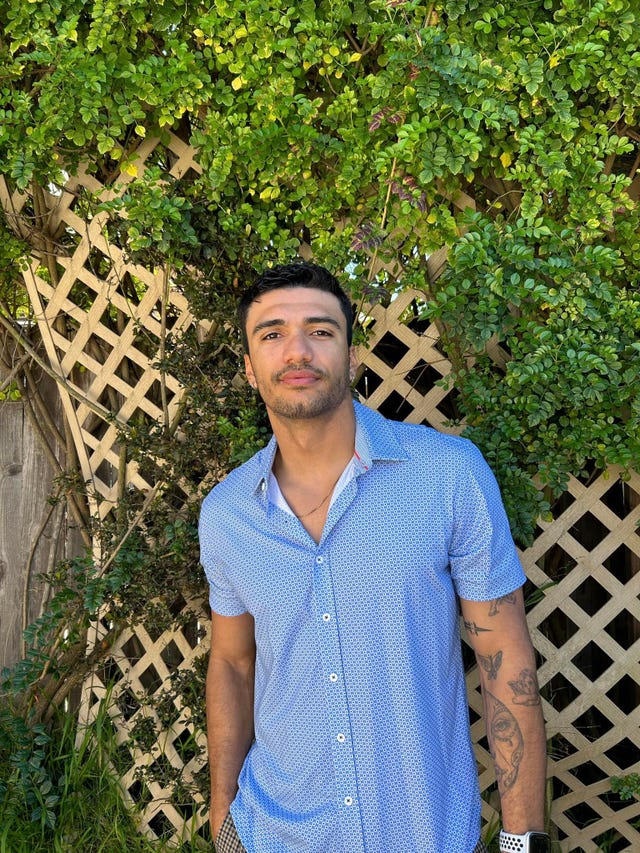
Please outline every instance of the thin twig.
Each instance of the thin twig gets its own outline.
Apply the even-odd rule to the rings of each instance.
[[[19,331],[0,313],[0,323],[38,365],[42,370],[64,388],[70,396],[107,421],[115,421],[121,428],[125,428],[126,424],[120,422],[116,416],[100,404],[90,400],[73,386],[62,376],[54,371],[28,342]],[[0,302],[0,307],[6,310],[6,306]]]
[[[146,513],[151,503],[156,496],[163,483],[160,479],[150,490],[146,496],[142,506],[130,524],[122,538],[120,540],[108,559],[101,567],[97,576],[102,577],[113,562],[133,531],[138,525]]]
[[[41,428],[41,421],[45,424],[50,435],[57,441],[60,446],[65,448],[65,471],[52,449],[51,452],[52,463],[59,476],[79,469],[75,447],[67,419],[63,418],[65,433],[64,437],[50,413],[36,382],[29,367],[25,367],[24,372],[30,394],[30,398],[36,405],[38,418],[34,421],[37,429]],[[79,500],[76,493],[68,489],[66,494],[69,501],[74,503],[70,510],[81,528],[86,529],[89,524],[89,513]],[[48,441],[44,435],[44,431],[40,429],[43,440],[48,448]]]
[[[394,158],[388,183],[388,187],[381,222],[381,230],[384,231],[387,217],[390,198],[392,187],[392,183],[396,168],[397,162],[397,158]],[[372,280],[374,273],[374,269],[379,247],[376,244],[370,263],[368,277],[368,281]]]
[[[168,408],[168,403],[166,379],[166,371],[164,365],[166,350],[167,320],[167,305],[169,298],[169,288],[170,266],[166,265],[163,273],[161,303],[161,324],[159,349],[160,371],[160,380],[161,400],[164,424],[164,433],[168,436],[170,425],[170,418]]]
[[[38,418],[43,421],[52,437],[62,446],[64,445],[64,438],[53,418],[50,413],[49,408],[46,404],[40,391],[38,384],[29,367],[25,367],[23,373],[26,382],[26,386],[29,397],[35,404]]]
[[[30,588],[32,569],[36,551],[45,530],[49,523],[53,514],[57,507],[51,503],[47,511],[43,521],[36,534],[28,555],[26,566],[22,602],[22,631],[24,632],[28,626],[29,619]],[[26,641],[22,633],[21,642],[21,655],[24,659],[26,655]]]
[[[26,408],[27,413],[46,456],[54,470],[57,476],[63,476],[65,472],[50,445],[39,420],[30,404]],[[84,543],[87,547],[91,547],[91,539],[87,527],[87,522],[76,499],[75,493],[67,489],[67,496],[69,505],[74,519],[78,526]]]
[[[122,443],[119,448],[118,465],[118,484],[117,489],[118,505],[121,505],[124,497],[127,481],[127,447],[126,443]]]
[[[13,382],[24,366],[30,359],[30,355],[26,354],[21,358],[16,365],[13,366],[8,374],[0,385],[0,393],[4,392],[10,385]]]
[[[433,15],[435,4],[435,2],[432,2],[429,7],[426,13],[425,18],[425,26],[434,26],[437,22],[437,18],[432,25],[431,20]]]

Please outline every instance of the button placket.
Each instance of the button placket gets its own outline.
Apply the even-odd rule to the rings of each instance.
[[[328,713],[328,734],[332,732],[331,739],[336,786],[335,790],[336,802],[341,812],[345,837],[349,837],[351,844],[350,853],[364,853],[364,842],[359,809],[357,805],[357,786],[353,745],[349,737],[350,725],[339,635],[339,628],[333,594],[333,586],[328,553],[316,553],[314,560],[313,580],[317,628]],[[326,543],[321,542],[320,549]]]

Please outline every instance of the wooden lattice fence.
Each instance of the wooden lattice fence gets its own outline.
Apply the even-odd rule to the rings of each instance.
[[[528,580],[529,623],[540,661],[540,676],[550,746],[549,785],[553,800],[551,815],[561,851],[640,850],[640,801],[620,801],[610,790],[609,777],[637,770],[640,759],[640,533],[640,474],[623,481],[617,469],[593,473],[588,482],[571,479],[567,493],[554,505],[552,520],[540,521],[533,544],[521,554]],[[82,191],[113,198],[130,178],[106,192],[90,174],[81,173],[57,196],[48,197],[48,235],[72,235],[72,249],[55,257],[55,280],[41,273],[37,257],[24,276],[51,368],[59,380],[64,410],[74,435],[82,471],[98,497],[93,510],[104,518],[126,484],[147,492],[155,485],[145,480],[134,463],[121,458],[116,429],[137,416],[156,419],[176,417],[182,392],[178,381],[156,368],[163,316],[175,334],[195,323],[185,298],[167,285],[163,275],[132,264],[105,236],[103,213],[84,219],[74,209]],[[119,763],[124,793],[140,807],[141,831],[176,839],[201,831],[207,819],[206,807],[195,783],[205,771],[202,696],[187,707],[169,693],[160,701],[170,676],[202,665],[206,657],[208,616],[205,599],[185,601],[177,592],[172,612],[183,615],[183,629],[156,635],[144,626],[129,626],[84,686],[81,719],[91,720],[112,683],[112,716],[120,747]],[[457,417],[455,389],[440,382],[452,369],[441,349],[436,327],[425,324],[416,308],[421,295],[408,292],[371,309],[368,348],[361,348],[357,389],[365,402],[388,416],[447,430],[449,421]],[[470,714],[482,789],[487,795],[483,816],[486,823],[495,820],[494,777],[481,718],[478,673],[471,665],[468,677]],[[163,154],[176,178],[198,168],[194,151],[173,135]],[[28,196],[11,195],[0,182],[2,205],[19,230],[32,203]],[[138,170],[159,143],[150,139],[138,151]],[[106,312],[116,313],[118,333],[102,320]],[[140,298],[129,296],[123,282],[134,281]],[[84,305],[75,303],[76,284],[83,285]],[[430,260],[433,274],[444,260],[441,252]],[[110,627],[98,621],[93,642]],[[163,385],[165,408],[158,404],[158,384]],[[462,207],[473,203],[466,198],[451,200]],[[497,347],[491,354],[499,365],[502,355]]]

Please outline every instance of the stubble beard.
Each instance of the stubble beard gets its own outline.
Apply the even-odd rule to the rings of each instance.
[[[308,420],[320,417],[336,410],[345,399],[349,396],[351,383],[348,364],[343,374],[334,381],[329,383],[314,396],[306,399],[287,399],[281,396],[277,392],[264,394],[263,390],[259,384],[258,390],[268,410],[279,417],[291,420]],[[271,378],[271,387],[277,389],[281,377],[292,367],[274,374]],[[321,371],[314,371],[320,379],[327,380],[327,374]]]

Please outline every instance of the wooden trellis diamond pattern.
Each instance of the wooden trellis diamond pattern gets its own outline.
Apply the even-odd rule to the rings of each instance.
[[[621,802],[610,790],[609,777],[637,770],[640,755],[640,475],[634,474],[625,482],[614,468],[594,476],[588,486],[572,478],[567,492],[555,506],[553,521],[541,521],[534,544],[520,554],[528,578],[529,624],[541,660],[540,679],[550,746],[549,779],[554,798],[551,816],[558,835],[557,851],[597,853],[613,840],[613,850],[640,850],[640,802]],[[449,388],[436,383],[449,375],[451,366],[438,348],[437,330],[420,319],[416,293],[404,293],[385,307],[372,308],[368,346],[359,350],[361,365],[357,385],[366,402],[389,416],[446,429],[455,405]],[[202,830],[207,818],[206,805],[197,794],[191,807],[177,806],[160,781],[139,783],[140,766],[154,765],[163,751],[166,776],[181,772],[186,792],[195,772],[203,772],[204,754],[184,762],[175,746],[176,738],[190,739],[204,751],[204,736],[193,723],[192,714],[202,716],[204,701],[202,696],[196,709],[175,708],[175,723],[160,731],[148,751],[133,745],[122,784],[142,809],[142,826],[152,834],[167,834],[177,842],[184,833]],[[141,719],[153,714],[145,705],[145,696],[162,691],[169,668],[160,655],[173,642],[184,656],[178,667],[190,667],[208,647],[207,639],[193,646],[181,632],[152,639],[142,627],[129,629],[113,651],[106,672],[119,677],[115,690],[114,719],[123,745]],[[496,820],[493,768],[482,723],[478,671],[471,667],[468,676],[470,715],[482,790],[489,794],[482,811],[485,823]],[[84,711],[90,718],[105,690],[96,673]],[[208,625],[205,600],[188,604]],[[134,637],[141,656],[132,664],[129,651]]]
[[[588,487],[572,478],[554,521],[540,522],[541,530],[533,546],[522,557],[530,582],[539,588],[554,583],[530,615],[531,634],[543,661],[539,674],[547,701],[548,734],[552,744],[552,773],[555,783],[554,822],[567,839],[563,849],[593,851],[604,848],[613,828],[628,841],[629,849],[640,850],[640,804],[620,802],[610,791],[609,777],[639,770],[640,760],[640,478],[636,473],[626,482],[613,467],[595,478]]]
[[[455,415],[454,390],[441,383],[451,374],[451,365],[438,347],[439,335],[434,324],[426,324],[421,320],[418,308],[419,295],[410,291],[400,294],[386,309],[381,305],[374,306],[369,313],[367,327],[369,331],[367,347],[359,350],[360,368],[356,386],[364,403],[393,419],[425,424],[450,432],[459,432],[459,428],[452,428],[448,423]]]
[[[640,534],[640,475],[623,482],[617,469],[595,473],[588,484],[572,479],[566,494],[555,506],[553,521],[541,521],[534,544],[521,555],[528,577],[529,621],[541,662],[540,674],[550,741],[549,779],[553,795],[552,817],[561,853],[640,850],[640,802],[622,802],[610,792],[609,777],[640,769]],[[106,213],[79,214],[78,199],[86,197],[107,201],[123,192],[132,176],[125,171],[110,190],[88,173],[78,174],[60,193],[46,196],[47,226],[39,255],[24,276],[50,366],[62,385],[61,396],[85,478],[100,499],[93,510],[106,516],[124,485],[118,431],[134,418],[171,419],[176,413],[182,391],[175,378],[157,369],[162,312],[176,335],[194,322],[186,300],[158,273],[135,264],[106,238]],[[186,832],[201,831],[206,821],[206,807],[195,783],[204,769],[203,697],[195,697],[188,708],[171,691],[171,679],[202,664],[207,647],[205,601],[176,601],[175,614],[184,616],[181,630],[156,636],[143,626],[130,626],[85,686],[82,719],[91,720],[112,681],[112,716],[118,736],[123,788],[139,806],[143,831],[179,840]],[[365,403],[391,417],[458,432],[455,389],[445,384],[452,368],[440,349],[437,330],[421,318],[418,293],[402,293],[387,306],[377,305],[370,311],[368,347],[362,348],[357,387]],[[173,135],[165,146],[153,139],[142,141],[134,159],[139,174],[160,155],[175,178],[199,170],[195,150]],[[482,811],[486,822],[494,819],[493,774],[481,720],[477,670],[468,673],[470,713],[482,787],[489,795]],[[0,201],[18,231],[39,229],[33,198],[10,192],[0,177]],[[125,482],[142,491],[150,488],[135,465],[125,459]],[[429,258],[429,275],[435,279],[446,257],[444,250]],[[457,207],[473,206],[472,198],[451,199]],[[497,346],[489,351],[498,364],[503,358]]]
[[[74,437],[84,479],[90,483],[97,498],[96,511],[103,518],[116,502],[118,489],[123,489],[118,431],[138,416],[154,421],[170,420],[175,416],[183,390],[175,378],[155,367],[160,353],[163,311],[166,317],[165,331],[177,336],[195,322],[185,298],[166,281],[163,270],[152,271],[128,259],[123,251],[108,240],[106,226],[109,214],[101,210],[87,214],[89,195],[95,206],[121,195],[132,179],[132,167],[108,190],[85,170],[70,178],[59,194],[47,194],[47,239],[58,236],[61,246],[70,246],[67,254],[60,248],[44,267],[42,259],[36,256],[23,276],[52,371],[59,378],[65,415]],[[194,158],[194,150],[172,134],[162,152],[175,179],[201,170]],[[23,233],[29,220],[31,197],[22,193],[9,194],[5,181],[0,180],[0,199],[11,222]],[[143,141],[130,162],[141,175],[152,155],[158,157],[159,139]],[[126,484],[146,492],[152,485],[144,480],[134,462],[126,463]],[[78,199],[85,196],[83,215],[77,214]]]
[[[186,601],[178,596],[170,608],[182,625],[181,630],[165,631],[157,635],[141,625],[126,629],[102,664],[85,682],[80,717],[81,723],[93,719],[107,696],[116,739],[119,745],[118,768],[124,796],[140,810],[141,829],[150,836],[169,838],[178,843],[184,836],[191,837],[204,827],[208,818],[205,802],[197,784],[201,774],[208,774],[204,728],[204,700],[190,708],[170,689],[171,680],[207,662],[209,613],[205,599]],[[99,633],[108,626],[97,625]]]

